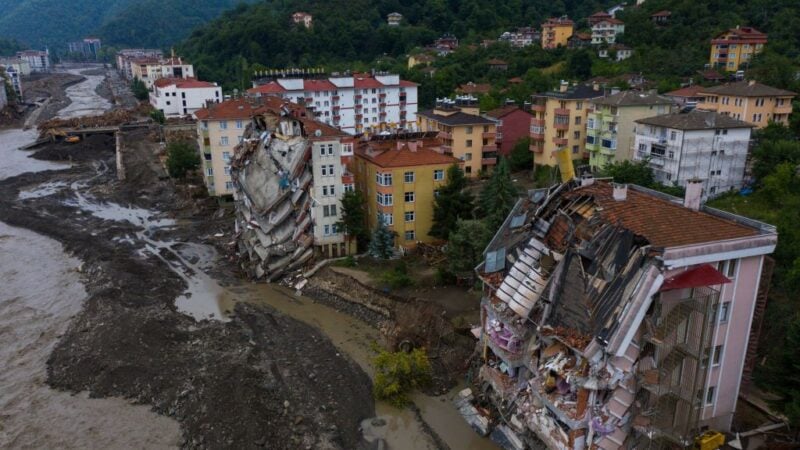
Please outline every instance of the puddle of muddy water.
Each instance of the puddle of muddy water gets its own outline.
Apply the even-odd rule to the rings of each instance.
[[[19,192],[19,198],[22,200],[32,199],[46,197],[57,193],[68,187],[68,184],[64,182],[47,182],[39,185],[31,189],[22,191]]]

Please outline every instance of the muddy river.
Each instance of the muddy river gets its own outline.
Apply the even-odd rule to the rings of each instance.
[[[66,255],[58,242],[25,230],[6,226],[0,216],[0,278],[3,282],[0,298],[0,372],[0,448],[165,448],[177,446],[181,439],[177,421],[152,413],[148,406],[135,406],[122,399],[94,399],[53,390],[46,385],[45,361],[72,316],[80,310],[85,294],[77,271],[81,262]],[[244,282],[224,287],[206,273],[219,257],[213,247],[199,244],[162,241],[152,238],[151,232],[159,228],[177,226],[173,221],[147,210],[96,201],[88,194],[83,193],[81,184],[48,183],[19,194],[27,197],[46,196],[67,189],[73,190],[76,205],[88,213],[109,220],[129,222],[140,228],[137,233],[114,238],[120,241],[136,240],[145,243],[143,251],[158,257],[187,283],[188,288],[175,302],[179,310],[197,319],[208,318],[226,321],[236,302],[266,303],[292,317],[317,327],[342,351],[355,360],[368,374],[372,375],[370,343],[378,340],[378,332],[356,319],[279,287]],[[415,393],[413,399],[425,421],[451,449],[496,449],[489,440],[480,437],[469,428],[452,405],[457,389],[437,398]],[[383,439],[390,449],[432,449],[436,446],[412,412],[378,402],[375,407],[379,417],[365,420],[361,425],[367,440]],[[66,165],[34,160],[18,148],[36,139],[34,131],[0,130],[0,179],[28,172],[62,168]],[[58,113],[61,118],[100,113],[111,106],[94,92],[104,76],[89,75],[86,81],[66,89],[73,103]]]

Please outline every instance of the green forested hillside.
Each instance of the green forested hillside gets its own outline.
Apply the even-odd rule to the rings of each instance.
[[[205,23],[238,4],[257,0],[38,0],[0,0],[0,38],[14,38],[30,47],[39,48],[46,46],[59,50],[66,46],[66,42],[92,35],[104,39],[104,44],[134,46],[167,47],[183,39],[196,27]]]

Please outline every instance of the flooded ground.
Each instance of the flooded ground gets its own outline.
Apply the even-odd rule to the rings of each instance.
[[[66,93],[71,101],[70,105],[59,111],[57,117],[65,119],[83,116],[101,115],[112,107],[111,103],[97,94],[96,89],[105,78],[105,75],[85,75],[86,69],[70,69],[66,71],[72,74],[85,76],[86,81],[67,88]]]
[[[46,384],[46,361],[61,334],[67,329],[71,317],[80,311],[86,295],[78,274],[79,261],[66,255],[60,243],[27,230],[11,227],[0,221],[0,278],[4,281],[0,293],[0,378],[0,448],[173,448],[179,443],[180,433],[177,421],[153,413],[149,406],[135,405],[118,398],[90,399],[85,393],[73,394],[54,390]],[[70,165],[29,159],[30,152],[20,151],[19,147],[35,140],[36,130],[9,129],[0,131],[0,180],[24,173],[66,168]],[[70,115],[93,111],[102,112],[109,105],[101,98],[84,93],[94,90],[102,76],[77,86],[74,91],[80,106],[65,112]],[[29,198],[51,195],[66,186],[53,183],[28,192]]]

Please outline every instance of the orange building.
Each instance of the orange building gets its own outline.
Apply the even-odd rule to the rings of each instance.
[[[544,49],[553,49],[562,46],[567,46],[568,40],[572,36],[574,29],[574,22],[565,16],[558,18],[551,18],[542,24],[541,42]]]
[[[751,27],[738,27],[729,30],[716,36],[711,42],[710,61],[711,66],[731,72],[737,71],[742,67],[748,67],[753,57],[762,51],[764,46],[767,42],[767,35]]]

